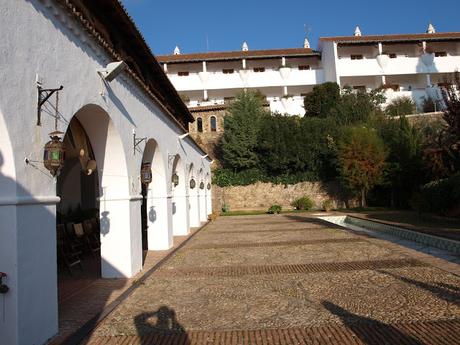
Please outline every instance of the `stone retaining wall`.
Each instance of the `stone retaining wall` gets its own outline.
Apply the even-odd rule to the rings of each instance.
[[[331,198],[334,208],[341,207],[347,207],[357,206],[357,200],[344,200],[340,186],[336,183],[304,182],[293,185],[287,185],[258,182],[247,186],[239,186],[223,187],[213,186],[213,210],[220,211],[225,203],[229,206],[230,211],[243,210],[267,210],[272,204],[279,204],[285,209],[293,209],[290,205],[293,201],[303,196],[308,196],[314,201],[316,209],[321,209],[323,201]]]

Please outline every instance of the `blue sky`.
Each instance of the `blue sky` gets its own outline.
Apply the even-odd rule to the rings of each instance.
[[[235,0],[231,1],[211,0],[171,0],[167,1],[143,0],[121,0],[125,6],[155,54],[171,54],[176,44],[181,48],[182,53],[213,51],[239,50],[243,41],[247,41],[250,49],[264,49],[301,47],[305,34],[305,24],[309,29],[309,38],[313,48],[316,48],[319,36],[329,36],[352,35],[356,24],[360,26],[363,34],[419,33],[425,31],[429,21],[432,21],[438,32],[460,31],[460,0],[383,0],[377,1],[373,0],[361,1],[356,0],[328,1],[289,0],[275,1]]]

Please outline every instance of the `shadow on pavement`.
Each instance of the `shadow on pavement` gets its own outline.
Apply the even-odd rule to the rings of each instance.
[[[364,344],[369,345],[395,344],[418,345],[423,345],[424,343],[413,337],[400,331],[400,330],[395,327],[370,318],[363,317],[352,313],[329,301],[322,301],[321,303],[327,310],[341,319],[347,328],[351,330]]]
[[[189,337],[183,326],[178,322],[175,310],[166,306],[162,306],[157,310],[152,312],[148,312],[137,315],[134,319],[135,324],[138,336],[140,336],[145,343],[150,343],[150,341],[155,341],[155,343],[190,345],[190,341]]]
[[[436,285],[429,284],[424,282],[405,277],[386,271],[380,270],[376,270],[380,273],[388,275],[401,281],[427,291],[431,293],[439,298],[457,305],[460,305],[460,288],[444,283],[435,283]]]

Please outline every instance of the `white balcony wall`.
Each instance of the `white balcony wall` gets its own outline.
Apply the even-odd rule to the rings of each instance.
[[[383,75],[413,74],[420,73],[451,73],[460,68],[460,56],[449,56],[445,57],[435,57],[432,65],[428,67],[423,63],[420,57],[400,57],[392,59],[388,58],[383,68],[378,62],[376,58],[371,59],[353,60],[349,58],[342,58],[338,60],[338,68],[340,76],[360,76]]]
[[[203,89],[201,80],[198,73],[191,73],[187,76],[179,76],[176,74],[168,74],[170,80],[176,89],[176,90],[180,91],[184,91],[201,90]]]
[[[324,82],[324,69],[308,70],[300,70],[293,68],[286,79],[282,78],[281,73],[277,70],[267,70],[264,72],[255,72],[249,69],[246,82],[243,81],[238,71],[230,74],[225,74],[221,72],[207,72],[207,80],[202,81],[198,74],[190,72],[189,76],[179,76],[175,74],[170,74],[169,78],[178,91],[207,90],[230,89],[259,88],[281,86],[316,85]]]

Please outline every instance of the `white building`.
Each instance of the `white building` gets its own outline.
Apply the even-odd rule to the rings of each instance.
[[[77,224],[62,222],[67,218],[94,212],[100,223],[100,252],[102,277],[132,277],[142,269],[143,249],[167,249],[171,247],[174,235],[184,235],[205,221],[211,212],[210,159],[187,133],[188,124],[193,118],[157,62],[135,26],[118,1],[112,0],[89,1],[71,0],[17,0],[2,2],[0,13],[0,75],[3,85],[0,89],[0,272],[6,273],[1,282],[9,287],[9,291],[0,295],[0,344],[43,344],[58,332],[57,251],[60,247],[59,234],[70,226],[77,230]],[[62,132],[67,156],[57,177],[53,177],[43,164],[44,146],[56,128]],[[153,177],[151,184],[141,186],[141,166],[151,167]],[[46,89],[55,89],[62,85],[64,89],[53,93]],[[124,60],[126,64],[110,64]],[[192,178],[197,185],[192,189]]]
[[[304,43],[304,48],[296,48],[273,50],[250,50],[245,43],[240,51],[181,54],[177,46],[174,54],[157,57],[170,79],[178,91],[187,102],[190,109],[206,106],[223,104],[234,97],[240,91],[246,89],[257,89],[265,95],[272,111],[294,115],[304,115],[303,96],[316,85],[326,82],[336,82],[341,86],[350,86],[354,88],[371,90],[383,86],[386,90],[387,101],[402,96],[410,96],[419,106],[425,97],[436,97],[436,85],[444,82],[454,72],[460,68],[460,32],[448,33],[436,33],[434,27],[430,24],[426,34],[413,34],[368,36],[362,35],[361,30],[357,27],[353,36],[334,37],[321,37],[318,51],[311,50],[307,39]]]

